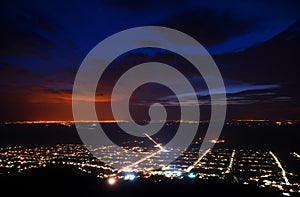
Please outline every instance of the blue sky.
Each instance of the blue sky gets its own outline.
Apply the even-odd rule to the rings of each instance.
[[[128,28],[149,25],[165,26],[176,29],[188,34],[200,42],[214,58],[225,80],[226,89],[230,97],[237,98],[236,94],[243,98],[242,94],[257,94],[256,98],[252,96],[247,104],[240,100],[235,100],[231,105],[242,105],[246,107],[259,108],[258,101],[265,99],[272,101],[272,105],[286,106],[285,118],[298,118],[298,93],[293,88],[298,82],[295,72],[299,58],[295,51],[295,43],[299,43],[299,31],[300,5],[299,1],[234,1],[146,1],[124,1],[118,0],[108,1],[87,1],[28,1],[24,2],[14,1],[1,1],[0,21],[2,28],[0,35],[1,44],[0,53],[0,60],[1,91],[4,96],[1,101],[2,108],[6,115],[1,115],[0,119],[4,120],[19,119],[55,119],[55,113],[51,116],[38,112],[41,105],[44,110],[48,104],[55,109],[63,106],[65,113],[56,117],[60,119],[71,119],[70,98],[73,82],[76,72],[87,53],[97,44],[108,36]],[[146,61],[151,57],[157,59],[161,58],[168,62],[168,53],[157,54],[146,50],[141,50],[136,56],[144,54]],[[287,102],[293,102],[297,106],[289,110],[290,105],[276,99],[281,97],[289,98]],[[26,113],[26,109],[33,105],[31,114]],[[261,115],[257,112],[257,118],[264,117],[268,118],[268,114]],[[17,99],[8,99],[12,97],[23,98],[23,102]],[[124,61],[130,64],[129,58],[124,57]],[[10,109],[15,109],[19,113],[12,113]],[[283,76],[282,68],[286,71]]]

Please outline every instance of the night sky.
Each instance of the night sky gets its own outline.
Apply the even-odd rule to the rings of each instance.
[[[108,36],[128,28],[149,25],[170,27],[181,31],[191,36],[200,42],[213,57],[224,79],[228,100],[227,119],[268,119],[275,120],[300,119],[300,93],[299,89],[300,43],[300,1],[290,1],[187,1],[176,0],[170,1],[126,1],[118,0],[88,1],[28,1],[1,1],[0,12],[0,22],[1,26],[0,37],[0,121],[31,120],[72,120],[72,88],[76,73],[81,63],[90,50],[97,44]],[[164,62],[180,69],[185,69],[184,60],[167,51],[152,49],[145,49],[130,52],[120,57],[111,64],[106,78],[109,82],[109,76],[119,75],[122,69],[118,69],[118,64],[131,65],[154,60]],[[164,101],[165,105],[173,106],[174,100],[165,90],[161,92],[159,87],[149,85],[148,90]],[[105,88],[97,91],[97,109],[103,112],[109,105],[109,100]],[[209,94],[199,85],[197,92],[200,105],[205,111],[209,106]],[[190,73],[189,80],[196,84],[202,80]],[[141,95],[138,91],[135,96],[144,97],[138,101],[150,99],[151,95]],[[104,119],[111,119],[111,113],[104,111]],[[107,81],[107,89],[111,85]]]

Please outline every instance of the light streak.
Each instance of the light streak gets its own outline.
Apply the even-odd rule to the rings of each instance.
[[[282,178],[284,179],[285,183],[289,185],[290,184],[288,178],[286,176],[286,172],[282,166],[280,162],[276,156],[272,151],[269,151],[269,152],[274,159],[278,167],[281,169],[282,173]]]
[[[230,159],[230,162],[227,169],[225,173],[230,173],[231,170],[233,165],[234,158],[236,153],[234,149],[233,151]]]
[[[149,138],[155,145],[156,148],[157,146],[160,150],[149,155],[137,161],[130,165],[126,166],[123,168],[119,170],[119,172],[122,171],[130,171],[130,169],[131,169],[140,163],[148,159],[149,159],[157,154],[161,152],[166,152],[166,150],[160,145],[162,144],[157,143],[153,138],[146,133],[144,133],[148,139]]]
[[[208,149],[203,153],[205,154],[203,154],[198,158],[196,162],[194,162],[194,164],[190,166],[184,171],[189,172],[202,160],[202,158],[212,149]]]
[[[149,155],[137,161],[132,164],[125,167],[119,170],[119,172],[125,171],[129,171],[133,167],[146,160],[149,159],[159,153],[163,151],[164,151],[164,149],[160,149],[160,150]]]
[[[285,196],[291,196],[289,193],[285,192],[281,193]]]
[[[157,143],[153,138],[146,133],[144,133],[148,139],[150,139],[155,145],[155,147],[157,147],[162,150],[166,150],[160,145],[162,144]]]

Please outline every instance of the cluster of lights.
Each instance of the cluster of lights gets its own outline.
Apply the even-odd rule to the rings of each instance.
[[[197,175],[193,173],[189,173],[188,176],[188,177],[192,179],[197,177]]]
[[[129,173],[130,174],[126,174],[124,177],[124,181],[125,180],[133,181],[136,177],[135,174]]]
[[[193,179],[197,178],[202,179],[223,179],[235,172],[240,174],[236,177],[240,182],[245,184],[254,183],[261,187],[274,187],[283,192],[290,193],[300,192],[300,184],[293,181],[289,181],[290,176],[299,176],[286,171],[280,161],[274,153],[270,151],[244,150],[216,149],[203,151],[198,155],[188,153],[182,157],[175,163],[163,167],[159,170],[153,170],[151,161],[152,158],[145,157],[141,162],[146,159],[149,164],[148,170],[140,170],[133,167],[118,170],[119,174],[112,168],[108,165],[104,165],[96,158],[91,155],[85,146],[81,145],[67,144],[61,144],[59,145],[46,147],[24,148],[19,146],[15,147],[0,148],[0,166],[2,170],[0,173],[22,172],[31,168],[37,168],[44,167],[49,164],[55,164],[72,165],[77,167],[84,172],[96,174],[100,178],[106,178],[109,185],[115,185],[118,180],[132,181],[139,177],[144,178],[149,178],[158,175],[157,177],[165,176],[166,178],[175,179],[189,178]],[[106,153],[112,153],[113,149],[109,145],[92,149],[97,152]],[[292,151],[291,156],[298,158],[300,157],[298,153]],[[120,156],[119,161],[123,162],[127,161],[125,156]],[[172,154],[176,149],[171,149],[165,154]],[[159,151],[164,151],[163,147],[159,147]],[[185,163],[188,159],[193,160],[189,163]],[[290,190],[291,186],[294,189]]]
[[[298,153],[294,152],[290,153],[295,157],[299,159],[300,159],[300,155]]]
[[[129,174],[125,174],[123,178],[125,181],[133,181],[136,177],[136,175],[132,173],[127,173]],[[116,184],[118,180],[118,177],[110,177],[107,179],[107,183],[112,186]]]
[[[184,175],[191,179],[197,178],[197,174],[195,173],[189,172],[191,173],[186,173],[179,170],[173,170],[171,171],[164,171],[163,173],[165,177],[170,178],[179,178],[184,176],[182,175]],[[123,180],[128,181],[132,181],[136,179],[136,175],[133,173],[128,173],[123,176]],[[112,186],[116,184],[118,180],[118,177],[110,177],[107,179],[107,183]]]
[[[169,178],[174,177],[181,177],[182,176],[182,172],[177,170],[174,170],[170,171],[165,171],[164,173],[165,177]]]

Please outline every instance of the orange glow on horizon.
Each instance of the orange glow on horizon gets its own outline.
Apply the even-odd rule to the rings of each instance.
[[[29,121],[8,121],[4,123],[8,124],[12,123],[15,124],[58,124],[71,123],[75,123],[75,122],[74,120],[31,120]],[[121,120],[100,120],[96,121],[92,120],[81,120],[79,121],[75,121],[77,122],[84,123],[98,122],[101,123],[112,123],[123,122],[127,122],[129,121]]]

